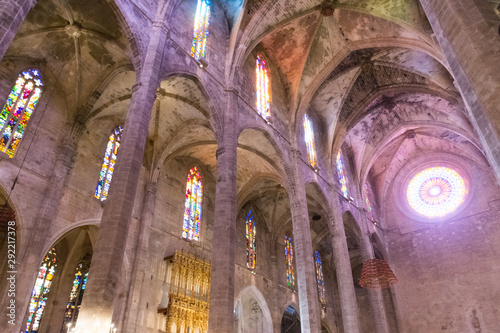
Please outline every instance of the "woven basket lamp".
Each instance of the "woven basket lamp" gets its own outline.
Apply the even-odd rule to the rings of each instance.
[[[371,259],[364,262],[362,270],[361,278],[359,283],[363,288],[368,289],[385,289],[398,282],[397,278],[385,260],[379,259]]]
[[[15,211],[12,209],[8,203],[6,203],[0,206],[0,232],[7,232],[8,228],[8,222],[11,221],[15,221],[16,219]],[[15,225],[14,228],[16,228]]]

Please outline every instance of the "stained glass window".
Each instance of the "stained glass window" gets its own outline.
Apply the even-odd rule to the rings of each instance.
[[[369,218],[372,220],[374,219],[372,207],[371,208],[371,203],[369,197],[368,188],[366,183],[364,186],[364,191],[366,207],[367,213]]]
[[[341,190],[345,198],[348,198],[347,181],[347,177],[345,173],[345,167],[341,150],[339,150],[336,160],[337,170],[338,174],[339,182],[341,186]]]
[[[258,113],[267,121],[269,120],[270,116],[270,102],[269,81],[268,70],[266,66],[266,62],[261,55],[258,55],[256,61],[256,104]]]
[[[70,327],[75,327],[79,313],[84,293],[88,278],[88,273],[91,257],[88,253],[77,266],[75,270],[75,276],[67,305],[66,311],[64,317],[63,328]]]
[[[307,150],[309,164],[314,168],[316,168],[316,153],[314,139],[314,134],[311,120],[309,118],[306,113],[306,115],[304,115],[304,133]]]
[[[314,255],[316,272],[318,291],[320,302],[324,304],[326,303],[326,296],[324,283],[323,272],[322,262],[320,254],[317,250],[316,252],[315,250]]]
[[[117,126],[111,133],[106,149],[98,182],[94,196],[102,201],[104,201],[107,197],[114,169],[115,164],[123,130],[121,126]]]
[[[39,269],[38,275],[33,290],[28,309],[28,318],[25,327],[25,333],[35,333],[39,331],[40,322],[47,302],[47,299],[55,272],[57,264],[57,259],[55,250],[53,247],[45,257]]]
[[[456,171],[452,169],[444,167],[432,167],[424,170],[413,177],[408,186],[407,193],[407,199],[411,207],[418,213],[427,217],[442,217],[454,211],[458,206],[464,202],[467,194],[467,188],[463,177]]]
[[[287,282],[288,286],[294,286],[295,284],[294,268],[293,263],[293,251],[292,238],[285,235],[284,238],[285,246],[286,268],[286,272]]]
[[[192,46],[191,51],[191,56],[197,61],[201,59],[206,57],[207,40],[209,32],[208,30],[210,18],[210,0],[198,0],[194,25],[193,38]]]
[[[191,240],[199,240],[200,223],[201,219],[203,189],[201,176],[196,166],[189,171],[187,179],[184,213],[183,230],[182,237]]]
[[[247,268],[254,270],[256,266],[256,233],[255,220],[252,211],[248,210],[246,221],[246,232],[247,254]]]
[[[29,69],[20,73],[13,88],[10,93],[4,106],[0,114],[0,150],[12,158],[16,150],[18,145],[24,134],[28,122],[42,94],[43,88],[42,78],[40,72],[35,69]]]

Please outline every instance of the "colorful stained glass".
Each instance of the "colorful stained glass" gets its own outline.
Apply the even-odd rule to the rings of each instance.
[[[8,97],[6,102],[0,114],[0,150],[12,158],[16,150],[18,145],[24,134],[28,122],[42,94],[43,86],[41,75],[39,71],[35,69],[29,69],[20,73],[16,82]]]
[[[208,30],[210,18],[210,0],[198,0],[194,25],[193,39],[191,51],[191,56],[197,61],[201,59],[206,57],[207,40],[209,32]]]
[[[452,169],[444,167],[434,167],[426,169],[418,174],[410,181],[407,191],[407,199],[411,207],[418,213],[427,217],[442,217],[454,211],[460,205],[464,202],[468,191],[464,180],[458,172]]]
[[[121,126],[117,126],[111,133],[106,149],[98,182],[94,196],[102,201],[106,200],[109,190],[110,185],[112,178],[116,161],[118,149],[119,149],[123,129]]]
[[[88,253],[77,266],[75,270],[75,277],[67,305],[66,311],[64,316],[63,325],[63,329],[69,326],[75,328],[78,317],[86,285],[88,278],[88,273],[91,257]]]
[[[314,138],[314,134],[311,120],[309,118],[306,113],[306,115],[304,115],[304,133],[305,141],[307,149],[308,157],[309,164],[314,168],[316,168],[316,154]]]
[[[190,170],[187,179],[185,203],[184,210],[184,216],[182,237],[191,240],[199,241],[200,224],[202,209],[202,203],[203,189],[201,176],[196,166]]]
[[[270,102],[269,81],[268,70],[266,66],[266,62],[261,55],[258,55],[256,61],[256,104],[258,113],[267,121],[269,121],[270,115]]]
[[[366,207],[368,217],[372,220],[374,219],[373,212],[371,205],[371,203],[369,197],[368,188],[366,183],[364,186],[364,191]]]
[[[341,190],[345,198],[348,198],[347,181],[347,177],[345,173],[345,166],[343,160],[342,152],[343,151],[339,150],[336,160],[337,170],[338,174],[339,182],[341,186]]]
[[[55,272],[57,264],[57,259],[55,250],[53,247],[47,254],[42,263],[33,289],[28,309],[28,318],[25,327],[25,333],[34,333],[38,332],[43,312],[47,303],[47,299]]]
[[[293,250],[292,239],[286,235],[284,236],[285,248],[286,268],[286,272],[287,282],[288,286],[295,286],[294,266],[293,265]]]
[[[315,251],[314,254],[315,265],[318,290],[319,298],[321,303],[326,304],[326,296],[324,283],[323,272],[322,262],[320,254],[318,251]]]
[[[247,268],[254,270],[256,266],[256,233],[255,220],[252,211],[248,210],[246,221],[246,233],[247,255]]]

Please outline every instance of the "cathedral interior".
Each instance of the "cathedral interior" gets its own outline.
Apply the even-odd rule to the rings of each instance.
[[[287,333],[470,333],[500,332],[500,260],[500,93],[500,11],[500,1],[463,0],[1,0],[0,11],[0,332],[33,333],[201,333],[206,332]]]

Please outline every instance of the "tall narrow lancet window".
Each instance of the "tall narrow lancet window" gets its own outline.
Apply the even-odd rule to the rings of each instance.
[[[107,197],[114,170],[115,164],[123,130],[122,126],[117,126],[111,133],[106,149],[98,182],[94,196],[102,201],[104,201]]]
[[[284,236],[285,248],[286,268],[286,272],[287,282],[288,286],[294,286],[295,284],[294,268],[293,263],[293,251],[292,238],[286,235]]]
[[[200,173],[196,166],[189,171],[187,179],[184,213],[183,228],[182,237],[191,240],[199,241],[201,215],[202,211],[202,204],[203,190],[202,181]]]
[[[32,333],[39,332],[39,328],[42,317],[47,301],[48,294],[49,294],[55,271],[57,264],[57,259],[55,250],[53,247],[45,257],[39,269],[38,274],[32,293],[28,309],[28,318],[25,327],[25,333]]]
[[[323,272],[322,262],[320,254],[318,251],[315,251],[314,254],[315,265],[316,271],[317,282],[319,298],[321,303],[326,304],[326,296],[324,283]]]
[[[63,323],[63,328],[68,328],[68,332],[71,327],[75,327],[78,317],[84,293],[88,278],[88,274],[91,256],[90,254],[87,254],[81,261],[77,266],[75,270],[75,276],[67,305]]]
[[[364,186],[364,191],[366,208],[368,217],[372,220],[374,219],[373,212],[371,205],[371,203],[369,197],[368,188],[366,183]]]
[[[255,219],[253,214],[251,210],[248,210],[246,221],[246,233],[247,255],[247,268],[254,270],[256,266],[256,232]]]
[[[208,30],[210,17],[210,0],[198,0],[194,25],[193,38],[192,46],[191,51],[191,55],[194,59],[198,61],[205,58],[206,56],[207,40],[209,32]]]
[[[311,120],[309,118],[306,113],[306,115],[304,115],[304,131],[305,141],[307,149],[308,157],[309,164],[315,169],[316,169],[316,152],[314,138],[314,134]]]
[[[268,71],[265,60],[263,59],[262,55],[258,55],[256,61],[256,104],[258,113],[267,121],[269,121],[270,115],[270,103],[269,80]]]
[[[16,150],[18,145],[24,134],[28,122],[42,94],[43,86],[41,75],[39,71],[35,69],[29,69],[20,73],[14,85],[0,114],[0,150],[12,158]]]
[[[345,173],[345,167],[341,150],[339,150],[336,160],[337,170],[339,181],[344,198],[348,198],[347,181],[347,177]]]

